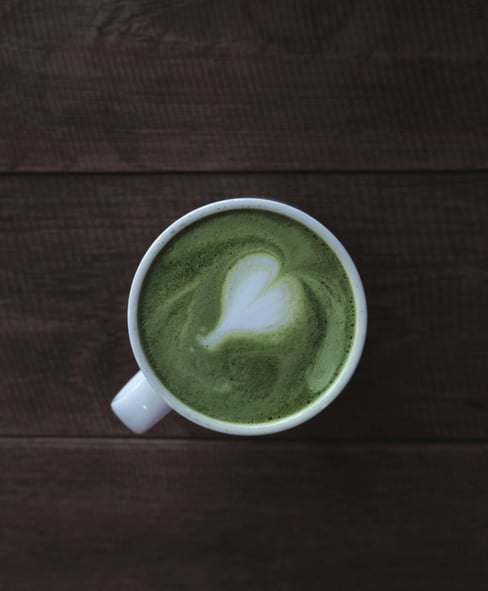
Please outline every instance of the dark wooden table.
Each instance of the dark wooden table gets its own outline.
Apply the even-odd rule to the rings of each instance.
[[[0,209],[1,238],[0,585],[1,591],[290,590],[483,590],[488,588],[488,335],[488,9],[485,1],[389,1],[85,0],[3,1],[0,6]],[[285,200],[317,217],[340,237],[356,260],[364,280],[370,311],[369,336],[361,364],[349,387],[323,414],[295,430],[260,439],[228,438],[204,430],[173,414],[144,437],[132,436],[113,416],[108,406],[115,392],[136,370],[126,334],[126,301],[131,278],[146,247],[170,222],[193,207],[221,198],[242,195],[267,196]]]

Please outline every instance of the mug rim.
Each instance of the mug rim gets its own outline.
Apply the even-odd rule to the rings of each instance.
[[[331,231],[310,215],[295,207],[273,199],[258,197],[237,197],[212,202],[192,210],[171,223],[152,243],[143,256],[134,275],[129,293],[127,317],[130,342],[136,361],[152,388],[159,393],[173,410],[194,423],[217,432],[235,435],[262,435],[287,430],[309,420],[323,410],[340,394],[351,378],[359,362],[364,346],[367,327],[367,307],[363,285],[355,264],[343,245]],[[308,405],[292,414],[275,420],[255,424],[235,423],[207,416],[185,404],[170,391],[157,376],[150,364],[143,350],[139,333],[138,312],[140,294],[147,273],[156,257],[169,241],[186,228],[199,220],[222,212],[241,209],[260,210],[280,214],[300,223],[322,238],[335,253],[344,269],[352,288],[356,312],[354,336],[350,350],[336,379],[318,396]]]

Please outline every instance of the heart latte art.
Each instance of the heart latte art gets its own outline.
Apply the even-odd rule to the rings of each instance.
[[[238,335],[244,338],[246,334],[266,334],[277,333],[292,323],[300,305],[301,295],[299,283],[292,276],[280,276],[280,264],[272,255],[258,253],[245,256],[234,265],[226,277],[221,298],[221,315],[217,325],[213,331],[204,337],[198,337],[198,341],[205,346],[214,347],[229,337]]]
[[[219,213],[200,220],[176,235],[156,257],[146,277],[139,300],[139,328],[144,352],[156,375],[172,394],[194,409],[212,418],[239,423],[262,423],[291,415],[314,401],[338,375],[348,355],[355,329],[355,310],[351,287],[339,260],[327,244],[309,229],[283,215],[257,210],[237,210]]]

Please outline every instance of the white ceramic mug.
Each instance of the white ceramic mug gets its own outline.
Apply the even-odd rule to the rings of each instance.
[[[112,410],[128,428],[137,433],[145,432],[173,410],[195,423],[212,430],[232,435],[263,435],[288,429],[304,422],[316,415],[332,402],[344,388],[355,370],[363,350],[367,325],[367,309],[363,286],[357,270],[351,258],[343,246],[331,232],[311,216],[293,207],[273,200],[256,198],[236,198],[212,203],[191,211],[170,225],[152,244],[139,264],[131,286],[128,305],[128,326],[131,345],[140,370],[121,390],[112,401]],[[257,209],[281,214],[299,222],[320,236],[335,252],[347,274],[353,291],[356,309],[356,326],[351,350],[337,378],[311,404],[289,416],[260,424],[231,423],[209,417],[192,409],[177,398],[162,384],[149,364],[142,349],[138,325],[138,307],[139,297],[146,274],[156,256],[175,235],[198,220],[222,211],[236,209]]]

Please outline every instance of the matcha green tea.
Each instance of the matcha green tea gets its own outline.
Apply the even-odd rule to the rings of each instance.
[[[170,392],[188,406],[210,417],[235,423],[262,423],[286,417],[304,408],[321,395],[334,380],[346,361],[354,336],[356,315],[352,289],[340,261],[323,239],[299,223],[283,215],[260,210],[242,209],[217,213],[193,223],[170,240],[156,257],[147,273],[139,298],[138,321],[143,350],[156,375]]]

